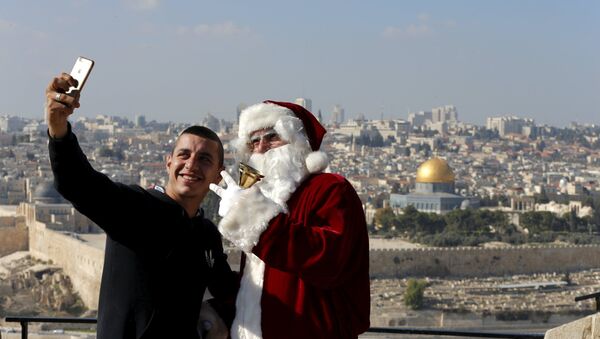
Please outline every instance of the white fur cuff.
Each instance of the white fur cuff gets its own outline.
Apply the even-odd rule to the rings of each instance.
[[[230,210],[220,222],[218,228],[222,235],[246,253],[250,253],[252,249],[258,242],[260,236],[267,227],[270,220],[280,213],[284,211],[282,207],[262,194],[258,188],[256,186],[243,190],[237,202],[232,206]]]

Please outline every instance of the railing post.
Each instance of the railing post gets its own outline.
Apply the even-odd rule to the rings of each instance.
[[[20,322],[21,326],[22,333],[21,338],[23,339],[27,339],[28,337],[28,321],[25,320]]]
[[[596,306],[595,308],[597,313],[600,312],[600,292],[595,292],[597,293],[594,293],[586,295],[576,297],[575,300],[576,302],[579,301],[594,298],[595,302],[596,302]]]

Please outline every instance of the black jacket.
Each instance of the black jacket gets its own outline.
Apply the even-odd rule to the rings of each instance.
[[[161,338],[198,338],[196,327],[201,304],[206,287],[216,299],[230,305],[234,302],[238,279],[227,263],[220,236],[214,224],[203,217],[202,210],[193,218],[189,218],[181,206],[165,194],[155,189],[146,190],[138,186],[130,186],[113,182],[105,175],[93,169],[86,158],[69,126],[69,133],[62,139],[49,139],[49,151],[56,189],[79,211],[93,221],[107,233],[107,240],[98,311],[98,339]]]

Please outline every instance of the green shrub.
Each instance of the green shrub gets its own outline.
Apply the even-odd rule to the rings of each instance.
[[[419,309],[423,307],[424,291],[427,286],[427,282],[423,280],[409,279],[407,285],[404,295],[404,304],[414,310]]]

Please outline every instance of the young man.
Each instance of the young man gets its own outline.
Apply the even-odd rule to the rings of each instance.
[[[79,105],[79,94],[67,95],[66,91],[78,82],[65,72],[51,81],[46,90],[46,107],[48,126],[50,159],[56,188],[78,210],[99,225],[107,234],[107,242],[99,302],[97,339],[160,338],[199,338],[197,323],[206,286],[215,298],[225,301],[233,299],[237,288],[236,277],[227,264],[220,237],[215,225],[205,218],[199,206],[209,189],[209,184],[219,182],[221,178],[219,174],[223,167],[223,147],[217,135],[205,127],[193,126],[184,130],[178,138],[172,153],[167,156],[168,183],[164,189],[160,187],[146,190],[138,186],[115,183],[101,173],[93,169],[81,149],[67,119]]]
[[[369,328],[370,297],[368,265],[369,261],[367,228],[361,201],[348,181],[336,174],[321,173],[327,166],[327,157],[319,150],[325,130],[311,113],[302,107],[291,103],[268,101],[247,108],[240,115],[238,138],[235,144],[239,160],[259,170],[264,178],[249,189],[242,190],[225,171],[221,173],[227,185],[226,189],[211,184],[211,189],[221,196],[219,214],[223,217],[218,228],[224,236],[245,252],[245,265],[236,304],[236,315],[231,331],[232,338],[355,338]]]

